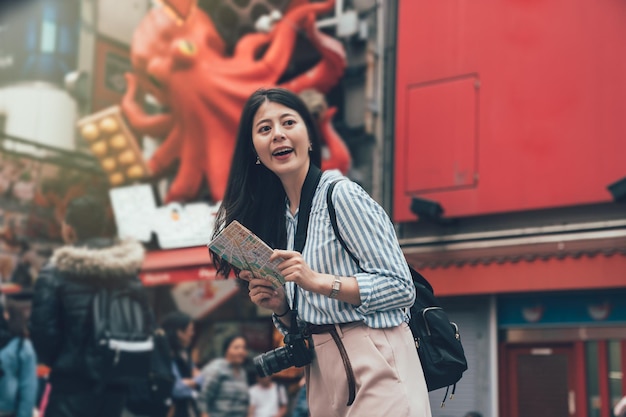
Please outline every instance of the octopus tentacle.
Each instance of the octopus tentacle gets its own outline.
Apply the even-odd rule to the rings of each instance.
[[[266,44],[272,40],[273,36],[267,33],[252,33],[244,36],[237,44],[235,49],[234,56],[238,59],[245,59],[254,60],[256,51],[262,46]]]
[[[197,195],[202,183],[206,166],[204,162],[202,149],[197,146],[191,146],[192,144],[188,142],[181,150],[180,157],[184,162],[180,164],[179,170],[175,178],[170,187],[166,197],[166,203],[174,201],[189,201],[194,199]],[[182,134],[179,136],[183,137],[186,135]]]
[[[300,92],[306,89],[313,88],[325,93],[329,91],[336,84],[343,74],[347,65],[345,52],[341,43],[337,40],[319,31],[316,26],[314,20],[307,23],[307,31],[309,38],[313,45],[320,53],[322,57],[319,63],[305,73],[300,75],[285,83],[282,86],[296,92]]]
[[[339,169],[343,174],[347,174],[351,165],[351,158],[350,153],[345,143],[333,127],[331,120],[337,111],[337,107],[329,107],[321,117],[318,124],[325,143],[330,153],[330,157],[322,161],[322,170],[335,169]]]
[[[320,14],[332,10],[335,0],[328,0],[327,2],[321,3],[313,3],[307,4],[289,11],[281,21],[277,23],[271,34],[275,40],[271,43],[260,62],[261,67],[267,67],[266,71],[270,72],[278,77],[286,70],[292,56],[284,51],[293,51],[296,40],[296,32],[298,28],[302,26],[302,20],[307,19],[310,14]]]
[[[171,184],[165,199],[165,203],[169,203],[175,201],[189,201],[195,199],[202,184],[203,177],[203,173],[200,167],[195,164],[181,164],[179,173]]]
[[[183,147],[184,138],[180,133],[180,128],[176,127],[170,133],[165,140],[156,150],[148,162],[148,167],[151,174],[159,174],[169,167],[180,155]]]
[[[137,80],[135,74],[127,73],[125,76],[127,83],[127,90],[123,97],[121,104],[121,110],[131,127],[139,133],[156,137],[163,137],[172,127],[174,123],[173,117],[169,114],[164,114],[150,115],[146,114],[140,105],[136,102],[135,98],[137,91]]]

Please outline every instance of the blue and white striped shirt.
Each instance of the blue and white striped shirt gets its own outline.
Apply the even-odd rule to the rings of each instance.
[[[336,210],[339,232],[350,250],[358,259],[363,270],[359,268],[343,248],[333,232],[326,200],[327,189],[332,181],[343,177],[338,170],[324,172],[313,197],[306,242],[302,255],[312,270],[327,274],[356,277],[360,293],[361,305],[357,306],[298,288],[298,319],[314,324],[329,324],[362,321],[369,327],[378,328],[396,327],[408,318],[404,309],[414,304],[415,291],[410,272],[398,242],[392,223],[385,211],[357,184],[349,180],[340,181],[334,188],[332,200]],[[298,217],[298,212],[292,217],[287,204],[287,242],[289,251],[293,249]],[[288,282],[285,286],[289,304],[293,303],[294,283]],[[274,316],[274,323],[284,334],[288,329]]]

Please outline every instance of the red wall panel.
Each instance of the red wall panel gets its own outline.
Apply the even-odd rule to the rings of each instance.
[[[623,46],[626,41],[626,3],[622,0],[557,0],[553,1],[485,0],[399,0],[398,53],[396,80],[396,134],[394,220],[401,222],[416,219],[409,209],[412,196],[421,197],[440,202],[447,217],[453,217],[593,203],[612,200],[606,185],[626,176],[626,56]]]
[[[426,137],[430,139],[428,148],[421,146],[418,140],[408,140],[407,151],[403,156],[406,160],[405,164],[406,190],[411,193],[457,189],[474,185],[477,178],[476,165],[476,110],[478,80],[473,76],[458,78],[411,86],[408,91],[407,112],[409,116],[407,122],[407,134],[409,138]]]

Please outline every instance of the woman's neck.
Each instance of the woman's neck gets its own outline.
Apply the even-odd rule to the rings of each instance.
[[[281,181],[287,197],[289,201],[290,209],[291,214],[294,215],[299,207],[302,190],[309,168],[310,161],[306,168],[306,169],[301,170],[297,173],[290,176],[281,178]]]

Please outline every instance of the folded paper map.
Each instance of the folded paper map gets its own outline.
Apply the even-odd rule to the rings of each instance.
[[[234,267],[238,269],[251,271],[255,276],[269,280],[275,288],[282,286],[285,282],[284,277],[280,274],[278,266],[282,261],[282,259],[277,259],[271,262],[269,259],[273,252],[273,249],[257,236],[235,220],[222,230],[220,234],[207,245],[208,248]]]

